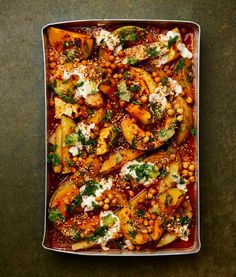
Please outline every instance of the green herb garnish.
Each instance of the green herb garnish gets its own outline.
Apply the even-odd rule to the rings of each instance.
[[[140,89],[141,88],[137,85],[131,85],[130,87],[130,91],[133,92],[138,92]]]
[[[143,210],[139,209],[138,209],[136,214],[138,215],[136,216],[143,218],[145,214]]]
[[[161,52],[157,51],[157,47],[151,47],[147,49],[146,52],[149,58],[150,57],[154,57],[159,55],[160,53]]]
[[[54,222],[61,221],[59,222],[63,222],[65,221],[65,217],[64,216],[58,209],[54,208],[50,211],[49,216],[50,217],[48,217],[50,221]]]
[[[163,85],[168,85],[169,83],[169,81],[167,77],[162,77],[161,80],[162,85],[165,86]]]
[[[197,132],[196,128],[191,128],[191,130],[190,131],[193,136],[194,136],[198,133]]]
[[[52,165],[52,166],[56,166],[60,165],[61,161],[60,162],[60,158],[57,154],[53,153],[49,153],[51,154],[48,154],[48,163]]]
[[[187,216],[183,217],[180,217],[178,220],[178,221],[182,226],[185,225],[189,225],[191,221],[191,219]]]
[[[174,37],[169,38],[168,42],[168,46],[167,46],[169,50],[174,44],[174,42],[175,44],[179,36],[177,35]]]
[[[184,68],[185,62],[183,58],[182,57],[174,69],[174,73],[176,73],[180,71],[181,69],[182,71],[183,66]]]

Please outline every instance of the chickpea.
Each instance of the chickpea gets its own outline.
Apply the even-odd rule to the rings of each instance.
[[[111,62],[106,62],[105,65],[106,68],[110,68],[111,64]]]
[[[120,52],[119,50],[117,54],[118,56],[118,57],[122,58],[122,57],[126,56],[125,55],[124,51],[120,50]]]
[[[101,197],[102,196],[98,196],[94,199],[99,202],[100,201],[102,200]]]
[[[49,59],[50,62],[53,62],[54,61],[54,57],[52,56],[50,56]]]
[[[98,206],[102,207],[104,205],[103,201],[99,201],[98,204]]]
[[[183,168],[186,169],[189,167],[189,162],[183,162]]]
[[[169,103],[166,104],[166,109],[168,110],[172,108],[171,104]]]
[[[118,63],[117,66],[118,70],[119,69],[123,68],[123,64],[122,63]]]
[[[191,97],[187,97],[186,100],[186,101],[188,104],[192,104],[193,103],[193,99]]]
[[[62,64],[64,63],[64,58],[61,57],[59,60],[59,63]]]
[[[147,196],[148,199],[152,199],[153,198],[153,194],[149,192]]]
[[[155,189],[151,188],[150,191],[150,193],[154,194],[152,195],[156,194],[157,191]]]
[[[105,205],[106,204],[110,203],[110,199],[108,198],[107,197],[104,201]]]
[[[110,76],[113,72],[113,70],[109,68],[108,67],[107,72]]]
[[[112,105],[108,102],[106,106],[107,109],[110,110],[112,109]]]
[[[71,167],[70,170],[73,174],[74,173],[76,172],[76,168],[75,167]]]
[[[187,177],[189,175],[188,170],[183,170],[182,173],[183,177]]]
[[[188,169],[190,170],[188,171],[194,171],[195,169],[195,167],[192,163],[192,165],[190,165]]]
[[[149,221],[149,225],[152,226],[154,225],[154,220],[150,219]]]
[[[118,74],[118,79],[122,79],[123,78],[123,74],[121,73]]]
[[[142,233],[147,234],[148,232],[148,230],[147,229],[143,229],[142,232]]]
[[[108,204],[104,204],[103,207],[104,210],[108,210],[109,209],[109,205]]]
[[[153,199],[151,202],[151,206],[154,206],[156,203]]]
[[[157,72],[153,71],[152,73],[152,77],[154,77],[154,78],[158,76]]]
[[[142,103],[146,103],[148,99],[149,98],[145,95],[142,95],[141,97],[141,101]]]
[[[49,65],[50,68],[53,69],[56,67],[56,63],[55,62],[51,62]]]
[[[131,190],[129,190],[129,194],[132,198],[134,196],[134,192]]]
[[[178,110],[177,108],[177,113],[181,115],[183,114],[183,110],[184,109],[180,108]]]
[[[175,111],[176,110],[180,108],[180,105],[179,104],[175,104],[174,107]]]
[[[147,231],[148,229],[148,233],[152,233],[153,231],[153,227],[152,226],[148,226]]]
[[[193,172],[191,171],[189,171],[189,176],[193,176]]]
[[[195,177],[193,176],[192,175],[189,179],[189,182],[192,183],[195,181]]]
[[[168,109],[167,111],[167,115],[172,116],[174,115],[174,110],[172,109]]]
[[[111,66],[111,69],[114,70],[116,69],[116,64],[113,63]]]
[[[50,70],[50,72],[53,76],[54,74],[55,76],[56,70]]]
[[[82,62],[82,65],[86,65],[87,64],[87,60],[82,60],[81,64]]]
[[[171,154],[169,157],[170,161],[174,161],[176,158],[175,154]]]
[[[149,225],[149,221],[145,219],[143,223],[145,225],[143,226],[148,226]]]
[[[109,60],[110,62],[114,62],[115,60],[115,56],[111,55],[109,58]]]
[[[183,120],[183,115],[179,115],[176,119],[178,120],[176,121],[182,122]]]
[[[159,83],[161,81],[161,77],[155,77],[154,81],[157,83]]]
[[[114,205],[116,205],[118,203],[117,199],[113,199],[111,203]]]
[[[114,197],[115,196],[111,193],[108,193],[108,197],[111,201]]]
[[[50,51],[49,55],[52,56],[56,55],[55,54],[55,52],[54,51]]]

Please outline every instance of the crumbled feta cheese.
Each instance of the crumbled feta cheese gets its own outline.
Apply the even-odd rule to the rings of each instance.
[[[176,226],[175,231],[180,238],[180,239],[184,241],[188,241],[189,238],[188,237],[190,233],[190,230],[188,228],[188,224],[181,226]]]
[[[177,188],[186,192],[188,191],[187,186],[187,181],[183,178],[179,178],[181,177],[177,174],[173,174],[172,176],[176,183],[176,186]]]
[[[120,222],[119,217],[118,217],[111,211],[105,211],[100,213],[100,226],[104,226],[104,218],[108,216],[112,217],[113,220],[113,224],[110,226],[108,226],[108,229],[105,235],[105,236],[99,238],[97,241],[98,244],[101,244],[101,248],[102,246],[103,250],[107,250],[106,243],[115,236],[113,235],[120,231]]]
[[[177,44],[177,48],[180,52],[180,55],[184,58],[186,58],[191,59],[193,55],[192,54],[187,48],[184,43],[179,43]]]
[[[107,190],[111,189],[112,185],[112,180],[111,178],[107,179],[107,180],[103,178],[98,184],[97,183],[98,188],[95,192],[95,195],[89,195],[91,196],[83,195],[82,197],[82,201],[81,206],[84,210],[86,212],[94,210],[94,204],[98,204],[97,200],[96,202],[96,197],[101,195],[105,190]],[[81,192],[82,194],[86,187],[86,185],[85,185],[80,188],[80,194]]]
[[[154,163],[150,163],[149,161],[148,163],[140,162],[135,160],[133,161],[127,162],[121,169],[120,173],[122,177],[126,177],[127,176],[132,177],[132,178],[137,180],[138,182],[139,183],[145,185],[143,186],[147,186],[151,184],[159,174],[159,173],[158,169]],[[144,168],[142,168],[144,164],[145,165],[147,166]]]
[[[72,147],[70,147],[69,151],[73,156],[77,156],[79,152],[78,149],[78,147],[74,146]]]
[[[118,36],[114,35],[110,32],[103,29],[99,29],[93,34],[95,34],[96,42],[98,46],[103,42],[105,42],[107,46],[110,50],[114,50],[116,46],[120,44],[120,40]]]
[[[169,85],[168,88],[168,93],[171,95],[175,95],[175,96],[179,95],[182,91],[182,86],[175,80],[171,78],[168,78]]]
[[[88,125],[83,122],[82,122],[78,123],[78,124],[76,128],[76,132],[78,132],[78,128],[80,130],[82,134],[85,138],[87,140],[89,140],[91,134],[91,130],[96,126],[94,125],[96,124],[92,123]]]
[[[149,97],[149,102],[152,103],[156,103],[160,104],[160,108],[161,112],[164,111],[167,103],[167,100],[165,96],[161,91],[161,87],[159,88],[155,91],[155,93],[150,94]]]

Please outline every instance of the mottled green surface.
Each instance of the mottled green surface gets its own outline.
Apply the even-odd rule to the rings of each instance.
[[[235,98],[235,47],[236,43],[235,30],[236,5],[234,0],[214,1],[173,1],[169,0],[153,1],[84,1],[68,0],[64,1],[28,0],[2,0],[0,5],[1,47],[1,150],[1,182],[1,207],[0,276],[162,276],[235,276],[235,227],[235,166],[236,147],[235,140],[236,103]],[[201,132],[200,142],[201,154],[201,231],[202,249],[199,254],[190,256],[131,258],[82,257],[55,253],[44,250],[41,246],[43,232],[44,180],[44,110],[43,65],[40,30],[46,23],[65,20],[85,19],[88,18],[153,18],[193,20],[202,26],[201,51],[201,118],[200,122]]]

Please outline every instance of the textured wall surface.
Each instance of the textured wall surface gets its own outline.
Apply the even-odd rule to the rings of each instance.
[[[236,4],[234,0],[185,1],[167,0],[145,1],[109,0],[105,1],[59,0],[50,1],[44,0],[1,0],[0,8],[1,12],[0,23],[1,66],[0,112],[1,116],[0,177],[1,234],[0,239],[0,276],[8,276],[111,276],[235,276],[235,253],[236,221],[235,206],[235,188],[236,126],[235,55],[236,36],[235,31]],[[43,65],[40,29],[49,22],[92,18],[140,18],[193,20],[199,23],[202,29],[201,46],[201,95],[200,107],[201,111],[200,122],[201,133],[200,137],[201,205],[201,234],[202,248],[200,253],[192,256],[131,258],[84,257],[54,253],[44,250],[41,246],[43,231],[44,193],[44,106]]]

